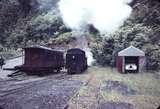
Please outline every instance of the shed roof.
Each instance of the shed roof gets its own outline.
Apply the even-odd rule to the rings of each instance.
[[[133,46],[131,46],[123,50],[118,53],[118,56],[145,56],[145,53],[141,50]]]

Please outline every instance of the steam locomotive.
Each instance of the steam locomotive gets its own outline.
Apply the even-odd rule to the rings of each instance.
[[[15,69],[20,71],[32,73],[39,73],[44,72],[42,73],[53,72],[58,72],[62,69],[65,68],[69,74],[80,73],[87,69],[87,59],[84,51],[78,48],[69,49],[66,54],[63,52],[58,50],[54,50],[46,47],[38,46],[33,46],[35,47],[30,47],[24,48],[24,64],[19,66],[15,66]]]

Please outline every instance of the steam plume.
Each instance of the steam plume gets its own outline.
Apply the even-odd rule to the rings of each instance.
[[[83,49],[85,51],[87,59],[87,63],[89,67],[90,66],[94,63],[95,59],[94,61],[93,55],[88,45],[88,40],[87,42],[86,35],[88,34],[84,34],[73,32],[71,33],[74,34],[76,36],[78,36],[77,39],[78,42],[77,43],[78,46],[76,47]]]
[[[74,30],[83,30],[89,24],[91,24],[102,33],[111,33],[115,31],[118,27],[122,25],[125,20],[130,16],[132,9],[128,4],[129,3],[133,0],[60,0],[59,4],[59,9],[61,13],[63,20],[66,25],[67,26]]]

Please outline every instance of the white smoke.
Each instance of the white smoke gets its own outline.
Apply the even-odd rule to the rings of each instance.
[[[66,25],[67,26],[74,30],[83,30],[89,24],[91,24],[102,33],[111,33],[118,29],[123,23],[130,15],[132,10],[132,9],[128,4],[133,0],[60,0],[59,4],[59,9],[61,13],[62,17],[63,20]]]
[[[87,60],[87,62],[88,66],[92,66],[92,64],[93,64],[95,60],[94,60],[92,52],[91,52],[90,48],[86,48],[84,49],[86,54]]]
[[[77,42],[78,40],[77,45],[78,43],[78,48],[80,48],[84,50],[86,54],[87,60],[88,67],[89,66],[91,66],[94,62],[95,61],[93,57],[93,55],[89,47],[88,46],[88,42],[85,36],[85,34],[81,34],[81,36],[79,32],[78,35],[76,34],[78,33],[73,33],[74,35],[79,36],[78,38],[77,36]]]

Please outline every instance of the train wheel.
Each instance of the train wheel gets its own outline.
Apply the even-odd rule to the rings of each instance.
[[[67,70],[68,75],[69,74],[71,73],[69,67]]]
[[[60,68],[58,68],[57,71],[57,73],[60,73]]]
[[[77,68],[77,72],[76,73],[80,74],[82,71],[82,69],[78,67]]]
[[[74,74],[72,70],[69,68],[67,72],[69,73],[67,74]]]

